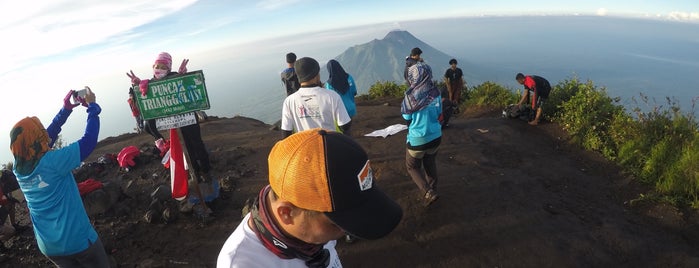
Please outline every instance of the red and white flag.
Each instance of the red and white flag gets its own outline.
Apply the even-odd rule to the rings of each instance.
[[[182,200],[188,196],[188,175],[185,166],[182,149],[177,129],[170,129],[170,158],[171,184],[172,197],[177,200]]]

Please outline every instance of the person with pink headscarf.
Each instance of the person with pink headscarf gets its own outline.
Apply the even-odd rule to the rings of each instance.
[[[135,89],[136,87],[140,88],[143,95],[145,96],[149,79],[142,80],[135,75],[131,70],[127,75],[131,80],[132,86],[129,90],[129,97],[128,102],[132,111],[132,115],[136,118],[139,130],[143,130],[155,138],[155,145],[160,151],[162,156],[167,150],[167,145],[169,144],[158,130],[154,119],[143,121],[140,115],[140,112],[136,104]],[[172,63],[172,58],[170,54],[166,52],[161,52],[156,58],[152,67],[153,69],[153,80],[161,79],[170,74]],[[186,58],[181,65],[178,73],[182,74],[187,72],[186,65],[188,61]]]
[[[182,134],[182,138],[186,145],[189,157],[192,163],[189,163],[194,170],[205,181],[209,180],[208,175],[210,168],[210,164],[208,152],[202,139],[200,127],[198,123],[180,128]],[[145,95],[148,88],[148,83],[150,80],[155,81],[167,78],[174,75],[183,74],[187,72],[186,64],[190,61],[186,59],[183,60],[177,72],[172,72],[172,58],[170,54],[166,52],[160,52],[156,58],[153,65],[153,77],[149,80],[147,79],[141,80],[131,71],[127,75],[131,80],[133,86],[138,86],[142,94]],[[165,141],[158,131],[155,124],[155,120],[148,120],[145,126],[145,130],[150,134],[156,138],[156,145],[163,154],[167,149],[166,145],[170,143]],[[129,94],[134,94],[133,87]]]

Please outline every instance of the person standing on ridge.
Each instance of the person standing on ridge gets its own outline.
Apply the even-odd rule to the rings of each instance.
[[[314,58],[304,57],[297,60],[294,65],[301,87],[299,90],[286,98],[283,103],[281,124],[282,138],[286,138],[295,132],[316,128],[321,128],[327,130],[341,131],[343,134],[349,135],[351,120],[344,105],[341,97],[335,91],[322,88],[322,84],[319,73],[320,69],[319,64]]]
[[[281,80],[286,90],[287,97],[288,96],[296,92],[300,88],[300,84],[294,68],[294,63],[296,62],[297,56],[292,52],[286,54],[286,60],[288,67],[281,72]]]
[[[353,77],[344,70],[340,63],[335,60],[330,60],[327,65],[329,76],[328,80],[325,84],[325,88],[336,91],[340,95],[347,111],[348,115],[352,118],[356,115],[356,110],[355,97],[357,94],[357,89]]]
[[[191,167],[201,176],[207,177],[210,170],[210,164],[208,152],[204,143],[201,137],[201,130],[198,122],[199,118],[195,116],[197,123],[180,128],[185,145],[187,148],[188,154],[191,161]],[[153,65],[154,76],[151,80],[156,81],[168,78],[175,75],[188,73],[186,66],[189,60],[184,59],[179,68],[178,72],[171,72],[172,62],[172,58],[170,54],[166,52],[161,52],[157,57]],[[141,80],[132,73],[127,75],[132,79],[132,84],[138,84],[141,94],[145,95],[148,89],[149,79]],[[147,125],[150,125],[155,132],[158,132],[155,125],[155,119],[149,120]],[[158,147],[160,149],[167,150],[167,147],[164,148]],[[201,180],[207,181],[208,177]],[[156,145],[159,143],[156,140]]]
[[[517,105],[519,108],[529,97],[530,90],[532,92],[531,101],[531,106],[532,110],[536,111],[535,118],[528,123],[531,125],[538,125],[539,122],[543,113],[542,107],[545,101],[549,96],[551,89],[550,83],[545,78],[535,75],[528,75],[526,76],[521,73],[517,73],[516,78],[517,82],[525,87],[523,91],[522,96]]]
[[[407,121],[408,127],[406,157],[406,165],[408,173],[423,195],[425,205],[428,206],[439,198],[436,192],[436,188],[438,180],[436,158],[442,135],[439,119],[442,112],[441,92],[434,84],[430,66],[422,62],[418,62],[409,67],[407,75],[409,87],[406,91],[401,106],[402,117]]]
[[[405,79],[408,83],[410,86],[410,81],[408,78],[408,69],[412,66],[419,62],[423,62],[424,61],[421,57],[422,51],[419,47],[416,47],[411,50],[410,55],[406,58],[406,62],[404,70],[404,77]]]
[[[461,92],[464,86],[463,73],[461,69],[457,67],[457,60],[452,58],[449,62],[450,66],[445,72],[444,77],[445,82],[449,95],[449,99],[453,105],[455,105],[454,113],[459,113],[459,109]]]
[[[87,121],[84,135],[77,141],[65,147],[51,150],[63,125],[77,105],[71,102],[74,91],[69,91],[65,98],[63,107],[46,130],[37,117],[26,117],[15,124],[10,133],[10,149],[14,157],[13,171],[26,200],[39,250],[58,267],[109,267],[109,261],[103,245],[86,212],[72,170],[79,167],[96,147],[100,125],[99,115],[101,110],[92,91],[86,86],[86,95],[76,98],[82,105],[87,107]]]
[[[140,111],[136,103],[136,98],[135,93],[141,86],[142,81],[147,89],[147,80],[142,80],[131,71],[125,74],[131,79],[131,86],[129,89],[129,97],[128,102],[132,111],[132,115],[136,118],[137,124],[139,129],[142,129],[155,138],[155,144],[161,153],[161,157],[165,154],[169,147],[169,141],[166,140],[159,131],[156,126],[156,119],[151,119],[144,122],[141,116]],[[153,69],[153,79],[161,79],[170,74],[170,72],[172,61],[171,57],[167,52],[162,52],[155,61],[152,67]],[[187,72],[186,65],[188,61],[186,58],[182,63],[179,69],[179,74],[183,74]],[[158,69],[157,67],[162,68],[166,69]]]

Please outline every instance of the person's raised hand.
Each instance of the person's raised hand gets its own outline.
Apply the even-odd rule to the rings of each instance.
[[[141,81],[140,78],[135,75],[131,69],[130,72],[131,73],[126,73],[126,74],[131,80],[132,85],[138,85],[140,82]]]
[[[187,68],[186,66],[189,61],[188,59],[184,59],[181,64],[178,71],[179,74],[183,74],[187,72]]]
[[[71,101],[71,97],[72,99],[73,95],[75,92],[74,90],[70,90],[66,96],[64,98],[64,106],[63,106],[65,110],[71,110],[75,107],[79,105],[79,103],[77,104],[73,104]]]
[[[85,86],[86,91],[87,89],[86,95],[83,100],[82,102],[83,106],[87,106],[86,107],[90,104],[88,103],[92,103],[96,101],[96,97],[93,91],[87,86]]]

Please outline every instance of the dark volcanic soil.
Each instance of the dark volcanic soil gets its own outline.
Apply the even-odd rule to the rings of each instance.
[[[629,202],[647,190],[595,153],[585,152],[568,145],[566,136],[557,125],[548,122],[534,128],[519,120],[500,118],[497,111],[469,111],[452,119],[451,126],[445,130],[438,157],[440,199],[427,209],[419,202],[420,193],[407,174],[404,160],[406,131],[386,138],[363,137],[365,133],[403,122],[399,114],[399,100],[360,102],[351,133],[368,152],[377,176],[378,185],[404,208],[404,218],[396,230],[381,240],[337,244],[344,267],[699,267],[699,218],[696,212],[650,202]],[[123,194],[111,209],[92,216],[93,222],[108,252],[119,267],[214,267],[221,246],[240,221],[241,211],[247,199],[254,196],[266,182],[268,151],[281,134],[270,125],[248,118],[211,118],[201,124],[203,137],[212,156],[213,172],[222,182],[221,197],[210,204],[215,218],[203,221],[186,212],[176,213],[177,219],[172,223],[146,223],[143,217],[151,201],[150,194],[159,184],[169,185],[169,173],[150,152],[153,148],[152,138],[146,134],[127,134],[102,140],[86,163],[94,162],[102,155],[119,152],[125,146],[138,145],[144,152],[138,160],[138,166],[127,172],[113,164],[99,165],[96,171],[87,170],[77,180],[85,179],[86,175],[121,186]],[[50,262],[39,253],[30,228],[4,243],[10,249],[3,253],[2,267],[50,267]],[[29,221],[24,214],[21,224],[28,225]]]

